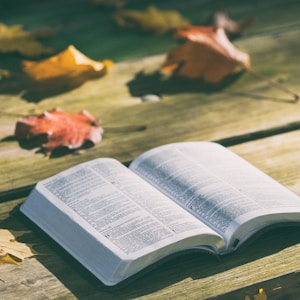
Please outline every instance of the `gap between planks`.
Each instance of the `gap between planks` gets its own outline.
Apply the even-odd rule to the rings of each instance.
[[[300,130],[300,121],[295,121],[297,122],[292,122],[282,126],[278,126],[266,129],[234,136],[212,141],[227,147],[238,145],[244,143],[269,137],[293,131]],[[36,184],[32,184],[14,189],[8,190],[0,193],[0,203],[13,200],[19,199],[25,197],[27,197],[35,185]],[[127,166],[128,166],[130,162],[122,162]]]

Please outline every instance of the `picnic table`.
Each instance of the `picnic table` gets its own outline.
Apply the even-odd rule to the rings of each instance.
[[[170,36],[157,36],[119,28],[109,19],[110,11],[95,8],[87,1],[30,1],[26,3],[17,0],[2,4],[4,8],[0,13],[0,21],[9,24],[21,24],[29,30],[39,26],[48,26],[57,30],[57,37],[44,42],[60,51],[73,43],[80,51],[95,60],[109,58],[116,62],[114,66],[104,77],[88,81],[78,87],[56,94],[40,91],[32,98],[25,92],[27,88],[23,83],[20,68],[21,54],[0,54],[0,69],[12,69],[13,77],[0,79],[0,228],[10,230],[18,241],[31,246],[36,255],[26,259],[19,265],[7,264],[0,266],[0,299],[211,299],[244,299],[258,293],[258,288],[263,288],[270,299],[295,299],[300,290],[300,241],[299,228],[289,227],[275,229],[262,235],[240,250],[219,260],[214,256],[203,253],[190,253],[165,262],[123,286],[107,288],[77,262],[67,253],[19,212],[19,207],[37,182],[76,164],[98,157],[113,157],[126,164],[142,152],[163,144],[186,141],[216,141],[247,160],[294,192],[300,195],[300,104],[284,91],[276,88],[246,72],[228,84],[213,88],[185,80],[161,81],[157,73],[168,51],[177,44]],[[279,81],[295,91],[300,93],[300,22],[298,16],[300,4],[297,0],[270,0],[245,2],[226,1],[226,10],[238,20],[252,15],[256,21],[241,37],[233,42],[238,48],[250,54],[252,67],[258,72],[275,81]],[[15,124],[22,116],[39,113],[56,107],[71,112],[78,112],[85,109],[101,120],[101,125],[104,129],[103,141],[86,150],[55,157],[46,156],[35,149],[23,149],[14,137]],[[132,7],[142,8],[151,2],[163,9],[177,9],[195,23],[207,16],[219,5],[218,1],[188,1],[129,1]],[[148,94],[158,94],[161,100],[154,102],[142,102],[141,97]]]

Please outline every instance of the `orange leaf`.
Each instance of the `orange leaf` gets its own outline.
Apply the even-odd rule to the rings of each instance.
[[[94,144],[101,141],[102,137],[103,129],[97,125],[98,121],[87,112],[83,111],[77,114],[67,113],[57,109],[55,109],[49,112],[46,112],[40,115],[27,117],[17,122],[15,131],[15,135],[18,140],[32,142],[33,146],[41,147],[46,154],[50,153],[55,149],[59,147],[66,147],[69,149],[79,149],[88,141]]]
[[[113,62],[109,60],[99,61],[95,61],[90,59],[80,52],[74,46],[70,45],[67,49],[56,55],[44,60],[40,61],[29,61],[25,60],[22,62],[23,66],[23,71],[30,77],[35,80],[40,81],[53,79],[66,78],[72,78],[80,76],[86,77],[86,79],[100,76],[106,73],[107,69],[113,65]]]
[[[228,39],[223,28],[219,27],[203,26],[191,26],[185,29],[181,29],[176,32],[175,38],[185,38],[186,42],[178,47],[170,51],[165,62],[162,66],[162,71],[168,73],[193,79],[196,78],[202,78],[209,83],[218,83],[228,75],[237,72],[239,72],[250,67],[250,59],[248,54],[237,49]]]

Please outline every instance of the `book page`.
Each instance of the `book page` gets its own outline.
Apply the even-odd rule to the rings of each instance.
[[[124,258],[140,256],[167,245],[193,236],[204,235],[214,236],[211,247],[217,247],[217,240],[221,244],[221,237],[211,229],[184,210],[116,160],[107,158],[102,158],[72,168],[42,182],[39,187],[40,191],[50,199],[57,198],[56,205],[60,206],[61,210],[69,211],[73,218],[87,228],[96,235],[100,235],[103,243],[108,244],[110,248]]]
[[[253,218],[269,214],[297,212],[299,220],[300,205],[299,197],[244,160],[220,145],[208,142],[187,142],[167,145],[156,148],[145,153],[134,160],[130,166],[131,169],[189,211],[224,236],[228,243],[239,226]],[[257,229],[247,228],[252,231]]]

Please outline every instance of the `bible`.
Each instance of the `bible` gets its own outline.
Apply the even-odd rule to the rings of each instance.
[[[221,145],[211,142],[184,142],[169,144],[154,148],[142,154],[133,160],[128,167],[113,158],[99,158],[77,165],[47,179],[39,181],[19,210],[37,225],[107,286],[112,286],[120,283],[163,259],[187,250],[207,251],[221,256],[235,251],[255,234],[274,225],[300,222],[300,197],[240,157]]]

